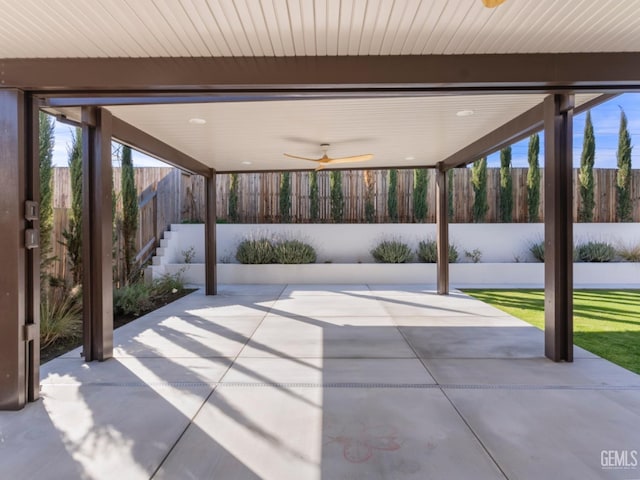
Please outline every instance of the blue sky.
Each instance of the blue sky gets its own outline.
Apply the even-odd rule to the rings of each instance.
[[[633,145],[640,145],[640,94],[629,93],[622,95],[591,110],[592,119],[596,138],[596,149],[595,168],[616,168],[616,154],[621,106],[627,115]],[[72,127],[57,122],[55,133],[55,143],[53,161],[55,166],[68,166],[68,151],[71,143]],[[582,148],[585,114],[581,114],[574,117],[574,166],[579,166]],[[512,145],[512,167],[528,167],[527,159],[528,139]],[[162,163],[141,153],[134,152],[133,159],[135,166],[167,166]],[[632,164],[634,168],[640,168],[640,147],[632,150]],[[488,166],[499,166],[499,152],[488,157]],[[543,146],[541,137],[541,150],[540,163],[543,164]]]
[[[640,145],[640,94],[629,93],[621,95],[592,109],[591,114],[596,140],[595,159],[594,168],[617,168],[616,156],[620,118],[620,107],[622,107],[628,119],[628,127],[631,135],[632,145]],[[584,126],[586,113],[574,116],[573,162],[575,167],[579,167],[584,134]],[[512,167],[527,167],[528,138],[512,146]],[[640,168],[640,147],[632,149],[632,168]],[[499,152],[488,157],[488,166],[500,166]],[[543,135],[540,137],[540,164],[544,165],[543,152]]]

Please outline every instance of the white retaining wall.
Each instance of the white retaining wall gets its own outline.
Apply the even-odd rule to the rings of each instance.
[[[302,224],[298,225],[266,224],[256,225],[218,224],[217,231],[218,276],[221,283],[435,283],[435,266],[419,263],[400,265],[375,264],[369,252],[382,239],[397,238],[415,248],[421,239],[435,237],[435,224]],[[543,284],[543,265],[532,261],[527,246],[543,238],[543,224],[451,224],[450,239],[459,248],[461,264],[452,264],[450,271],[452,285],[459,287],[501,285],[537,287]],[[202,224],[174,224],[165,236],[148,272],[149,277],[156,278],[162,274],[182,272],[186,283],[204,284],[204,229]],[[237,244],[249,236],[287,237],[303,240],[313,245],[318,255],[318,264],[305,266],[289,265],[248,266],[237,264],[234,257]],[[574,269],[574,283],[578,286],[640,286],[640,264],[622,263],[600,264],[577,264]],[[574,224],[574,238],[577,243],[592,240],[600,240],[618,244],[640,244],[640,223],[630,224]],[[478,249],[482,252],[481,264],[472,265],[463,252]],[[195,252],[192,265],[184,265],[184,252],[192,247]]]

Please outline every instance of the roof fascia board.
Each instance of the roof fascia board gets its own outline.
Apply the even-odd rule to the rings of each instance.
[[[123,58],[1,59],[0,86],[34,91],[118,92],[131,91],[213,90],[235,92],[251,90],[275,93],[279,91],[350,90],[386,89],[390,91],[423,90],[454,92],[459,89],[465,93],[495,91],[506,92],[510,90],[551,93],[569,89],[575,90],[613,88],[625,90],[640,88],[640,52],[614,53],[501,54],[398,56],[269,57]]]

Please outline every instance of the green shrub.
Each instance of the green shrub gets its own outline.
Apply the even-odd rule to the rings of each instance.
[[[529,245],[529,251],[532,255],[536,261],[544,263],[545,259],[545,244],[543,240],[538,241],[534,242]],[[578,255],[576,246],[573,250],[573,260],[574,262],[578,260]]]
[[[316,253],[313,247],[310,245],[297,240],[286,240],[276,244],[273,249],[275,263],[284,264],[304,264],[315,263],[316,259]]]
[[[113,290],[113,306],[115,315],[133,315],[137,316],[151,309],[153,305],[152,298],[152,286],[143,282],[136,282]]]
[[[242,264],[265,264],[274,263],[275,259],[274,254],[274,247],[271,241],[266,238],[262,238],[258,239],[247,239],[242,241],[238,246],[236,254],[236,259]]]
[[[383,263],[407,263],[412,259],[413,254],[409,246],[402,242],[397,240],[386,240],[381,242],[370,252],[376,262]]]
[[[182,272],[175,274],[166,274],[155,280],[151,286],[151,297],[154,298],[161,297],[183,291],[184,289],[184,282],[182,278]]]
[[[182,250],[181,253],[183,257],[183,262],[186,264],[192,264],[195,257],[195,248],[192,246],[185,250]]]
[[[417,252],[417,256],[420,261],[426,263],[437,263],[437,242],[434,240],[428,240],[419,242]],[[454,263],[458,260],[459,254],[456,246],[450,243],[449,248],[449,263]]]
[[[617,254],[624,260],[630,262],[640,262],[640,243],[634,245],[628,244],[630,245],[623,245],[619,246],[617,250]]]
[[[138,316],[153,309],[158,299],[180,292],[184,291],[184,283],[180,274],[165,274],[161,278],[154,280],[151,284],[140,281],[115,289],[113,294],[114,315]]]
[[[538,242],[531,243],[529,247],[529,250],[532,255],[536,260],[540,262],[544,262],[544,254],[545,248],[544,241],[536,241]]]
[[[616,252],[615,248],[610,244],[606,242],[600,242],[590,241],[586,243],[576,246],[576,256],[578,261],[585,262],[610,262],[615,259]]]
[[[469,251],[465,250],[464,253],[466,257],[470,259],[473,263],[479,263],[482,257],[482,253],[480,249],[475,249],[471,251]]]
[[[78,290],[69,290],[63,287],[50,287],[44,294],[41,299],[40,312],[40,336],[41,348],[45,348],[57,341],[76,339],[80,337],[82,329],[82,309],[81,296]]]

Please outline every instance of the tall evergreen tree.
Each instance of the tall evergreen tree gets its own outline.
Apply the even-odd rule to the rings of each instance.
[[[631,139],[627,123],[627,118],[623,110],[621,110],[618,147],[617,152],[617,175],[616,179],[617,195],[617,219],[621,222],[632,222],[631,179],[631,171],[632,165],[631,156],[632,152]]]
[[[124,281],[128,284],[132,279],[135,261],[135,242],[138,226],[138,219],[139,215],[138,204],[138,197],[136,188],[131,148],[127,146],[123,146],[121,156],[121,186],[122,204],[123,208],[122,213],[122,231],[124,247]]]
[[[331,218],[334,223],[342,223],[344,216],[344,196],[342,190],[342,172],[339,170],[332,170],[330,173],[330,187],[331,209]]]
[[[235,223],[239,222],[239,192],[238,194],[239,186],[239,177],[237,173],[231,173],[230,176],[229,201],[228,210],[228,215],[230,222]]]
[[[578,217],[578,222],[593,222],[593,217],[595,204],[594,193],[594,176],[593,171],[595,156],[595,137],[590,112],[588,111],[586,117],[584,131],[583,146],[580,167],[578,177],[579,184],[580,202]]]
[[[448,213],[448,218],[450,222],[454,220],[454,197],[455,199],[454,192],[454,182],[455,170],[451,169],[446,172],[447,179]]]
[[[484,222],[487,213],[489,209],[487,198],[487,160],[486,157],[473,163],[471,171],[471,180],[474,193],[474,198],[472,210],[472,218],[474,223],[480,223]]]
[[[539,221],[540,191],[540,185],[539,152],[539,134],[534,134],[529,137],[528,154],[528,164],[529,166],[527,174],[527,195],[528,221],[534,223]]]
[[[513,199],[511,171],[511,148],[510,146],[500,150],[500,161],[501,165],[500,170],[500,186],[499,205],[500,221],[504,223],[512,223]]]
[[[414,216],[416,222],[424,222],[428,212],[427,196],[428,180],[428,170],[423,168],[414,170],[413,208]]]
[[[388,175],[388,197],[387,201],[388,207],[388,213],[390,221],[397,224],[399,218],[398,209],[398,193],[397,189],[398,173],[397,169],[390,169]]]
[[[52,117],[40,111],[39,118],[39,170],[40,188],[39,223],[40,224],[41,276],[43,281],[45,277],[41,274],[43,270],[52,258],[53,205],[53,175],[52,160],[54,144],[54,132],[55,124]],[[44,288],[45,282],[41,282]]]
[[[374,197],[375,193],[375,179],[374,172],[370,170],[365,170],[364,173],[365,195],[365,221],[368,223],[375,223],[376,218],[375,205],[375,201]]]
[[[279,201],[280,211],[280,215],[281,223],[291,223],[291,183],[290,172],[286,171],[281,173],[280,182]]]
[[[317,223],[320,217],[319,206],[319,192],[317,172],[315,170],[310,172],[309,177],[310,199],[310,221],[313,223]]]
[[[62,233],[69,258],[71,272],[74,284],[79,284],[82,280],[82,210],[83,202],[82,185],[83,181],[82,168],[82,133],[80,128],[76,128],[75,132],[72,136],[72,144],[69,150],[69,166],[71,181],[71,209],[68,229]]]

